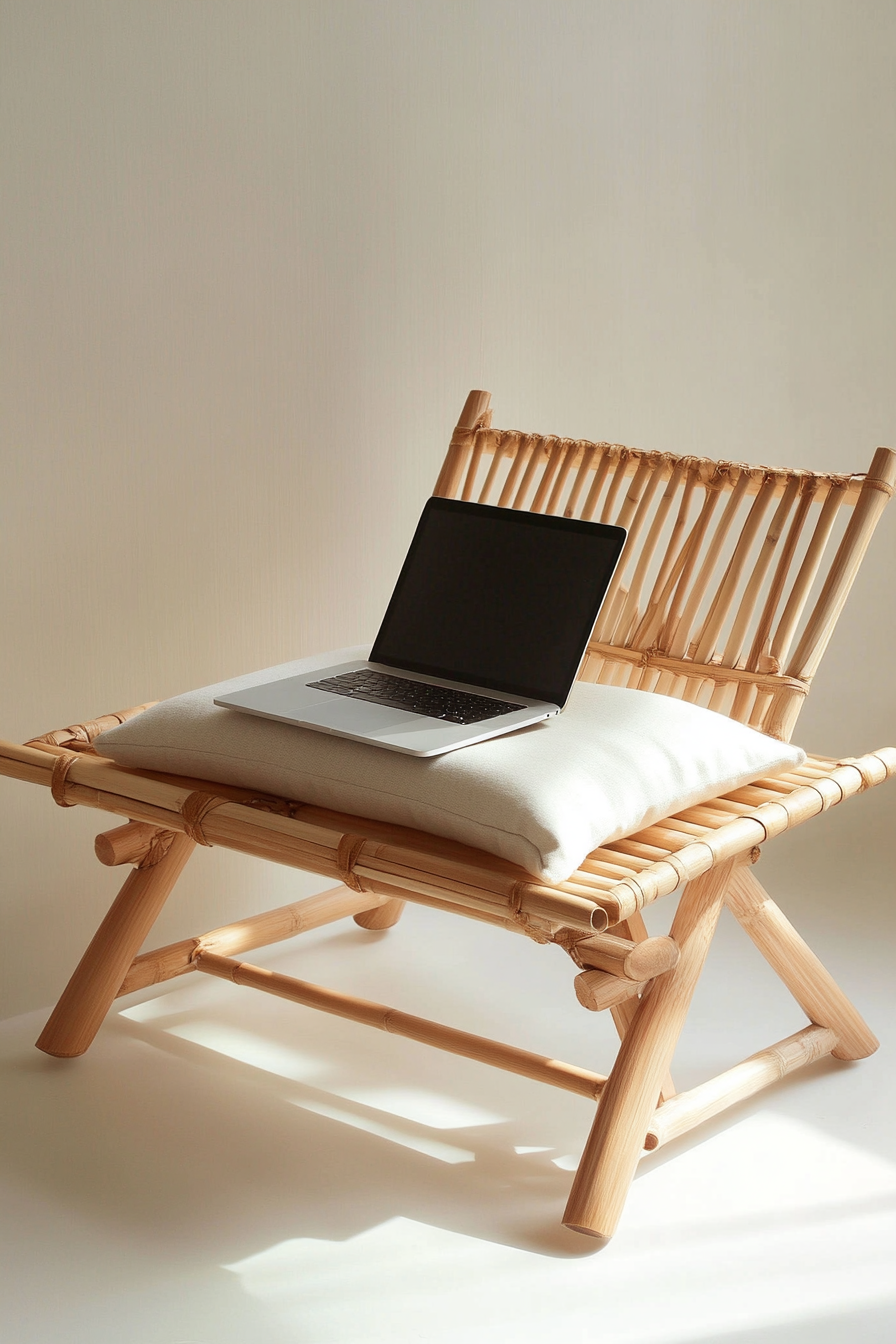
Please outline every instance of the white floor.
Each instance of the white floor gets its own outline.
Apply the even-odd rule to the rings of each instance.
[[[657,1344],[733,1338],[741,1344],[889,1344],[896,1336],[896,1176],[892,872],[877,841],[859,890],[845,885],[862,842],[838,819],[828,837],[841,845],[819,853],[810,827],[765,861],[759,875],[777,892],[791,879],[785,907],[882,1035],[883,1050],[858,1066],[821,1062],[643,1164],[616,1239],[605,1249],[558,1226],[574,1163],[591,1123],[584,1100],[195,974],[118,1006],[83,1060],[53,1061],[32,1049],[45,1013],[14,1019],[0,1026],[2,1157],[0,1338],[7,1344],[297,1344],[486,1344]],[[612,1024],[577,1007],[572,990],[573,967],[561,952],[411,906],[396,929],[373,936],[347,923],[250,957],[269,965],[604,1071],[612,1062]],[[676,1059],[676,1083],[685,1088],[804,1024],[798,1009],[727,915]],[[651,914],[658,932],[672,915],[669,901]]]

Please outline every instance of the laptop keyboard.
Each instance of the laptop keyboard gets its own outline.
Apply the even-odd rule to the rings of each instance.
[[[318,681],[307,683],[308,687],[415,713],[436,719],[462,725],[483,721],[523,708],[519,703],[507,702],[368,670],[361,670]]]

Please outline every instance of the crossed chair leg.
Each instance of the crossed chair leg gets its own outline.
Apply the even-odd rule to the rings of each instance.
[[[880,1044],[846,996],[750,871],[750,853],[724,863],[685,886],[670,932],[681,953],[676,967],[656,979],[642,996],[620,1044],[618,1056],[600,1098],[596,1117],[575,1177],[563,1221],[570,1228],[606,1241],[613,1235],[642,1152],[672,1138],[799,1067],[827,1054],[847,1061],[872,1054]],[[723,903],[730,909],[814,1024],[689,1094],[675,1097],[656,1108],[663,1084],[716,928]]]
[[[574,1180],[563,1222],[571,1229],[605,1241],[613,1235],[641,1154],[680,1134],[796,1068],[830,1053],[837,1059],[856,1059],[872,1054],[879,1044],[852,1004],[758,882],[749,867],[750,853],[725,862],[685,885],[670,933],[679,950],[678,964],[650,982],[639,1000],[630,999],[613,1012],[623,1040],[608,1079],[505,1047],[496,1048],[515,1058],[500,1065],[600,1098],[596,1117]],[[233,968],[252,971],[224,956],[350,915],[365,928],[387,928],[400,918],[404,901],[343,888],[137,958],[137,954],[195,847],[190,836],[133,822],[97,840],[117,852],[103,861],[137,863],[98,929],[36,1043],[53,1056],[72,1057],[85,1052],[117,995],[194,968],[237,980]],[[691,1092],[675,1095],[669,1075],[670,1063],[712,940],[723,903],[727,905],[810,1018],[810,1026]],[[488,1060],[495,1044],[443,1027],[442,1047]],[[327,993],[291,980],[283,996],[314,1003]],[[382,1010],[406,1021],[404,1033],[439,1044],[427,1031],[435,1025]],[[620,931],[637,940],[647,934],[639,918]],[[378,1005],[362,1005],[361,1019]],[[142,979],[133,969],[147,960]],[[294,924],[299,905],[302,923]]]

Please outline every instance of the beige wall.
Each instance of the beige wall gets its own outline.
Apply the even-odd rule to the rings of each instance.
[[[892,2],[471,0],[10,0],[2,5],[3,302],[1,733],[18,741],[45,729],[371,634],[465,392],[474,385],[494,391],[498,422],[663,448],[825,469],[863,469],[877,443],[895,444],[896,7]],[[46,792],[0,779],[1,1016],[50,1002],[121,878],[92,860],[90,837],[106,823],[100,813],[54,811]],[[896,740],[892,692],[895,516],[883,523],[797,734],[815,748],[846,754]],[[201,853],[161,923],[160,940],[181,936],[324,884],[215,853]],[[892,828],[895,791],[856,805],[856,843],[875,846]]]

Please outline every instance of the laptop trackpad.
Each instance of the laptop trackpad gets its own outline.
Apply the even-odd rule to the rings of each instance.
[[[412,724],[418,728],[427,722],[433,723],[424,717],[401,710],[368,702],[332,695],[326,698],[333,703],[318,703],[301,712],[301,722],[351,734],[372,735],[386,731],[409,728]]]

